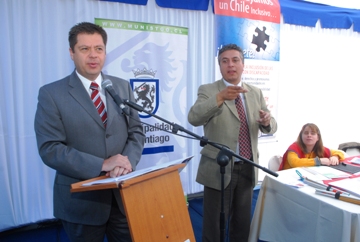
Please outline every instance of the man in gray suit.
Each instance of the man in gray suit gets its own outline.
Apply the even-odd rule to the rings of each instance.
[[[188,121],[195,126],[203,125],[205,135],[210,141],[219,143],[226,146],[237,154],[242,154],[245,144],[238,141],[241,126],[246,125],[246,121],[242,123],[235,104],[235,100],[243,99],[240,103],[245,108],[244,120],[247,120],[248,150],[248,159],[258,164],[258,136],[259,130],[264,133],[269,134],[275,133],[277,129],[277,123],[268,110],[261,90],[245,83],[241,82],[241,77],[244,67],[244,58],[242,49],[233,43],[222,47],[219,51],[218,58],[222,79],[210,84],[201,85],[198,90],[198,97],[195,103],[191,108],[188,115]],[[251,208],[253,189],[257,182],[257,170],[250,164],[237,159],[232,159],[225,168],[224,183],[224,201],[225,218],[230,217],[229,224],[229,237],[232,242],[248,241],[251,219]],[[203,224],[202,241],[219,241],[220,235],[221,187],[221,180],[220,167],[216,160],[219,150],[207,144],[202,150],[196,181],[204,185]]]
[[[50,167],[56,170],[54,185],[54,216],[62,221],[65,231],[71,241],[103,241],[106,233],[108,241],[132,241],[122,202],[118,189],[113,189],[74,193],[70,193],[70,184],[96,177],[102,174],[113,177],[124,175],[132,171],[139,161],[142,153],[145,137],[137,112],[131,109],[128,116],[124,114],[122,110],[114,101],[101,87],[102,80],[109,79],[112,83],[113,87],[120,97],[134,101],[133,92],[128,82],[122,79],[106,75],[101,72],[106,58],[106,51],[107,35],[104,29],[92,23],[83,22],[72,27],[69,33],[70,55],[75,65],[74,72],[61,80],[45,85],[39,89],[38,104],[35,119],[35,129],[39,153],[44,163]],[[92,92],[89,86],[93,83],[97,83],[101,99],[105,106],[107,118],[102,120],[90,96]]]

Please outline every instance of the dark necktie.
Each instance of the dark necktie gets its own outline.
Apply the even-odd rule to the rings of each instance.
[[[107,115],[104,103],[102,101],[100,96],[99,87],[97,83],[96,82],[92,82],[90,86],[91,91],[92,89],[91,98],[97,110],[104,125],[104,127],[106,127],[107,121]]]
[[[244,108],[240,95],[235,99],[235,103],[239,117],[240,121],[240,127],[238,139],[239,145],[239,152],[242,157],[249,159],[252,157],[251,143],[248,125]]]

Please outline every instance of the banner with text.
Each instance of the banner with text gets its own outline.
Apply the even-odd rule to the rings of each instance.
[[[139,112],[146,138],[143,155],[136,169],[140,169],[187,157],[184,137],[175,136],[172,125],[167,123],[183,125],[187,122],[185,111],[186,99],[186,84],[188,29],[183,27],[171,26],[140,22],[134,22],[104,19],[95,19],[95,23],[103,27],[108,34],[107,55],[103,72],[128,80],[132,87],[136,103],[144,108],[145,112]]]
[[[268,107],[275,119],[277,115],[277,103],[279,67],[280,43],[280,6],[277,0],[214,0],[215,20],[216,29],[215,44],[215,67],[215,73],[216,79],[221,79],[221,75],[217,58],[218,50],[224,45],[232,43],[236,44],[242,48],[244,52],[245,63],[242,81],[255,86],[261,89],[263,93]],[[259,142],[271,141],[275,141],[275,135],[266,135],[259,133]]]

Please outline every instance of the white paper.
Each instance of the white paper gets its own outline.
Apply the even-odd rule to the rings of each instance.
[[[329,184],[342,190],[350,193],[359,197],[360,197],[360,177],[355,177],[357,178],[348,178],[332,182],[329,183]]]
[[[360,165],[360,158],[358,157],[356,157],[352,159],[351,158],[350,162],[356,164]]]
[[[173,161],[168,162],[154,166],[135,171],[125,175],[113,178],[108,178],[94,181],[87,183],[82,184],[82,186],[89,186],[99,184],[110,183],[114,182],[118,183],[144,174],[149,173],[153,171],[162,169],[171,166],[183,163],[187,163],[191,160],[193,156],[188,156],[190,157],[180,159]]]
[[[298,170],[301,170],[302,175],[305,177],[307,177],[312,180],[317,181],[329,180],[330,179],[326,177],[317,172],[312,170],[307,167],[302,167]]]
[[[303,167],[301,168],[315,175],[320,175],[325,177],[329,179],[340,178],[346,178],[351,176],[351,174],[335,169],[330,166],[315,166],[311,167]]]

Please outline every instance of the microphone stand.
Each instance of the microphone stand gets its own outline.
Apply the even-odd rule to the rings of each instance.
[[[225,168],[228,164],[230,160],[231,154],[224,149],[221,149],[216,158],[217,162],[220,166],[221,182],[221,201],[220,220],[220,242],[224,241],[225,239],[225,223],[224,194],[224,182]]]
[[[278,177],[277,173],[272,171],[265,167],[263,167],[243,157],[238,155],[227,147],[223,145],[213,142],[209,141],[206,137],[202,136],[202,137],[192,132],[187,130],[178,124],[172,123],[150,112],[145,110],[144,108],[137,104],[129,100],[125,99],[124,103],[130,107],[140,112],[144,112],[151,116],[152,116],[172,126],[172,133],[176,133],[179,131],[183,132],[192,136],[200,141],[200,146],[203,147],[208,144],[220,150],[217,156],[216,160],[220,167],[221,179],[221,200],[220,223],[220,242],[223,242],[225,238],[225,223],[224,200],[224,180],[225,168],[233,156],[239,158],[239,159],[249,163],[256,167],[273,176]]]

